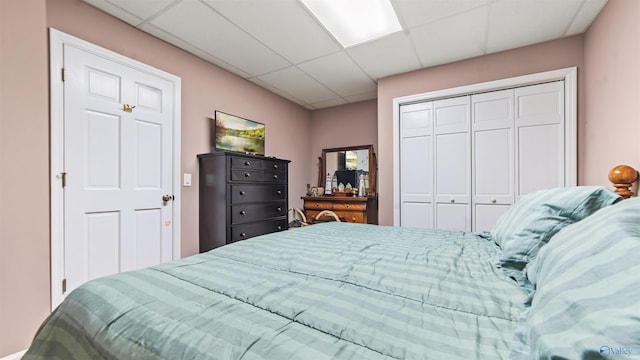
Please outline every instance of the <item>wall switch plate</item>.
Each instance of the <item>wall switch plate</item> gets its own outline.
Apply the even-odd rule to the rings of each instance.
[[[183,185],[186,187],[188,187],[192,185],[192,174],[190,173],[184,173],[183,176]]]

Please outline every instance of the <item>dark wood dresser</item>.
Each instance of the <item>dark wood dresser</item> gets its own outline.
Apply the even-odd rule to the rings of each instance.
[[[198,155],[200,168],[199,179],[199,251],[204,252],[237,241],[260,235],[287,229],[288,193],[288,160],[229,152],[216,152]]]
[[[327,196],[320,196],[316,197],[303,197],[305,215],[309,221],[323,210],[331,210],[346,222],[361,223],[378,224],[378,220],[377,197]]]

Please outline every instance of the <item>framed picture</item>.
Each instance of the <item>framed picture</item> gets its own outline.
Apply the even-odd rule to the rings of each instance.
[[[222,150],[261,155],[265,155],[265,125],[255,121],[232,115],[215,110],[214,145],[215,150]]]

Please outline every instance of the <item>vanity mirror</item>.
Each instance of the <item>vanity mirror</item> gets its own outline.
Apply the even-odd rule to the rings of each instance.
[[[323,149],[322,154],[321,168],[319,174],[319,186],[325,185],[325,176],[328,174],[336,174],[338,183],[342,183],[346,186],[349,182],[353,187],[357,188],[359,175],[364,175],[366,192],[368,196],[375,196],[376,192],[375,183],[377,166],[373,145],[363,145],[357,146]]]

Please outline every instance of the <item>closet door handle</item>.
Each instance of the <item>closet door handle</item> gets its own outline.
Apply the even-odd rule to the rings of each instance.
[[[491,198],[491,202],[495,204],[497,201],[495,198]]]
[[[455,199],[454,198],[450,198],[450,202],[453,203],[455,203]]]

